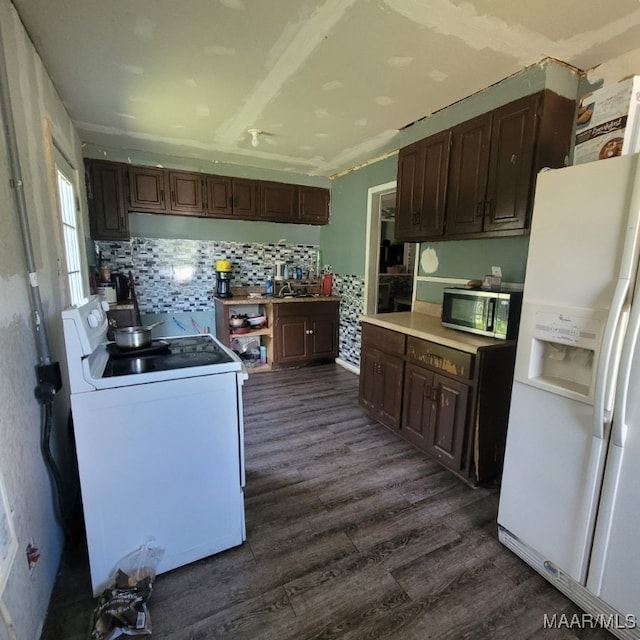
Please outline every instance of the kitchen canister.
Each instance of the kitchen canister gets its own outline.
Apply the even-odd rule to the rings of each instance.
[[[322,277],[321,286],[321,291],[323,296],[332,296],[333,278],[333,274],[329,273],[325,273]]]

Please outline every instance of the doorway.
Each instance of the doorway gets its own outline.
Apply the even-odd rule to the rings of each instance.
[[[368,195],[366,259],[364,302],[364,313],[368,314],[410,310],[413,296],[413,278],[416,250],[416,245],[411,243],[397,243],[394,237],[396,181],[369,188]]]

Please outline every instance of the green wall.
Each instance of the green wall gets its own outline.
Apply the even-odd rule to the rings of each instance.
[[[323,263],[332,265],[334,272],[343,275],[364,275],[365,267],[365,254],[368,188],[396,180],[397,166],[397,154],[393,156],[351,172],[333,181],[331,189],[331,213],[330,224],[321,228],[321,246]]]
[[[265,243],[274,244],[281,240],[288,244],[320,245],[320,226],[248,221],[196,218],[184,216],[132,213],[129,217],[130,234],[134,237],[194,239],[250,243]]]
[[[418,276],[428,276],[436,278],[451,278],[467,280],[474,279],[481,279],[486,275],[491,274],[491,266],[501,267],[504,283],[519,284],[524,282],[529,239],[528,235],[515,237],[495,238],[483,240],[473,240],[430,242],[421,243],[418,258],[423,250],[430,249],[435,250],[438,260],[438,268],[435,272],[426,274],[420,266]],[[441,303],[443,288],[457,285],[444,282],[430,282],[418,281],[416,295],[418,300]]]

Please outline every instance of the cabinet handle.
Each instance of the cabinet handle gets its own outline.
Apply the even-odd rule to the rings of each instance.
[[[414,225],[418,225],[420,222],[420,212],[415,211],[411,211],[411,224]]]
[[[171,200],[174,205],[176,201],[175,198],[175,192],[173,191],[171,191]]]
[[[164,194],[164,190],[161,189],[160,192],[160,201],[163,202],[164,202],[165,198]]]
[[[488,199],[485,203],[484,208],[484,213],[485,217],[489,217],[491,215],[492,205],[492,201]]]
[[[485,203],[482,201],[478,201],[476,211],[476,218],[480,218],[483,214]]]
[[[431,399],[431,393],[432,387],[429,385],[428,384],[425,388],[424,395],[425,398]]]
[[[438,388],[436,387],[434,387],[431,389],[430,400],[435,401],[437,401],[438,397]]]

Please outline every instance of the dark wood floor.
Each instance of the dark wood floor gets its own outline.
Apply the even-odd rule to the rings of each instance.
[[[436,463],[364,415],[357,403],[357,376],[334,365],[251,376],[245,387],[246,493],[247,541],[241,546],[157,577],[149,605],[154,638],[162,640],[308,640],[397,638],[402,640],[473,639],[599,640],[613,638],[603,630],[543,629],[544,616],[577,614],[580,610],[496,540],[497,487],[472,489]],[[42,640],[81,640],[87,639],[93,606],[83,544],[77,544],[64,555]]]

